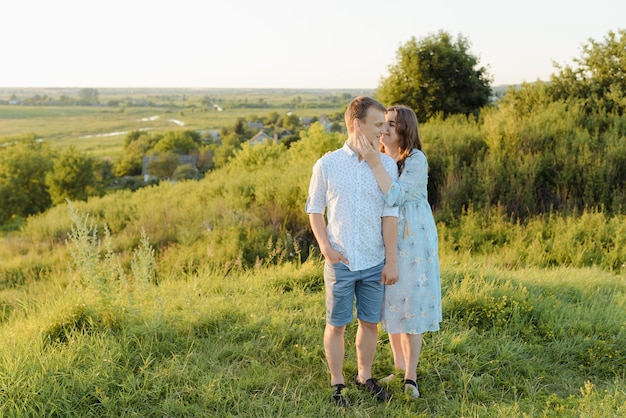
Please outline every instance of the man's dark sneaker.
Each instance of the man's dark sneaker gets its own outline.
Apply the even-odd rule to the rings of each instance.
[[[365,383],[361,383],[357,376],[356,384],[362,388],[368,391],[373,395],[374,395],[379,402],[386,402],[392,399],[392,395],[379,385],[375,378],[368,379]]]
[[[347,398],[342,392],[346,385],[342,384],[335,384],[337,385],[332,385],[333,391],[332,396],[332,400],[336,405],[341,407],[345,407],[349,406],[349,403]]]

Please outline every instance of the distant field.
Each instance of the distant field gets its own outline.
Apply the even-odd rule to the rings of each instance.
[[[33,133],[38,137],[63,147],[74,146],[95,156],[115,158],[122,150],[123,140],[127,132],[135,130],[163,131],[184,129],[209,130],[233,125],[238,118],[262,117],[273,112],[283,114],[291,111],[301,117],[310,117],[336,113],[354,96],[369,92],[327,91],[309,91],[258,89],[106,89],[98,90],[100,106],[49,105],[24,105],[34,97],[43,97],[54,102],[61,96],[77,97],[79,89],[14,89],[0,88],[0,141],[6,137]],[[9,100],[17,100],[20,104],[8,104]]]

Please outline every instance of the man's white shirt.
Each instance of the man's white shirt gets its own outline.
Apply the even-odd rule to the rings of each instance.
[[[386,205],[372,169],[365,160],[359,161],[358,154],[351,149],[346,142],[343,147],[325,155],[315,163],[310,183],[305,213],[327,214],[327,232],[331,246],[349,260],[348,268],[352,271],[363,270],[380,264],[386,258],[382,234],[381,218],[388,216],[398,217],[398,208]],[[381,153],[381,160],[386,171],[394,182],[398,177],[396,162],[390,157]]]

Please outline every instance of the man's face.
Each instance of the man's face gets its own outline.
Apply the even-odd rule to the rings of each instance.
[[[384,133],[386,129],[385,118],[385,113],[382,111],[374,107],[370,107],[367,111],[366,116],[364,120],[360,120],[360,130],[368,139],[372,143],[377,139]]]

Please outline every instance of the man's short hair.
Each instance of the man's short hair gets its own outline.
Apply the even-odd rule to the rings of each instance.
[[[351,101],[348,106],[345,113],[345,121],[348,132],[352,132],[354,128],[353,127],[353,120],[358,119],[364,121],[367,114],[367,112],[370,107],[374,107],[380,110],[384,113],[386,112],[386,108],[381,103],[370,97],[366,96],[358,96]]]

